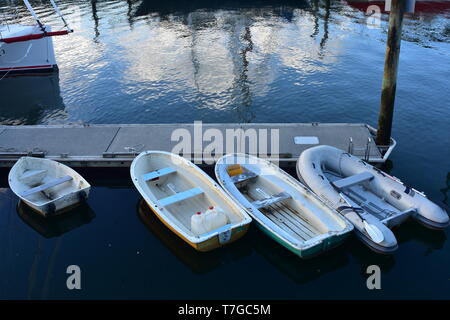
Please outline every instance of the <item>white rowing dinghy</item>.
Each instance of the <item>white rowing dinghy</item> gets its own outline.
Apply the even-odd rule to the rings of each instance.
[[[255,220],[263,231],[276,241],[294,253],[303,258],[311,257],[340,244],[354,227],[344,219],[334,210],[326,205],[315,195],[299,182],[273,164],[265,160],[248,155],[240,154],[229,154],[218,160],[215,167],[216,178],[229,195],[237,202],[241,204]]]
[[[130,170],[132,181],[146,202],[160,220],[171,230],[195,249],[201,251],[209,251],[235,241],[244,235],[248,229],[251,219],[242,208],[232,201],[220,187],[204,172],[191,162],[175,154],[161,151],[147,151],[140,154],[133,160]]]
[[[67,166],[55,161],[47,159],[30,157],[21,157],[15,164],[10,171],[8,178],[11,190],[24,202],[32,208],[44,216],[54,215],[85,201],[88,197],[90,189],[90,185],[82,176],[72,169]]]
[[[446,228],[449,224],[449,217],[444,210],[432,202],[422,193],[404,184],[400,180],[385,173],[362,160],[339,149],[329,146],[318,146],[307,149],[301,154],[297,163],[297,174],[313,191],[332,206],[354,224],[356,233],[362,241],[375,251],[382,253],[390,253],[398,249],[397,241],[390,228],[400,224],[411,216],[428,227],[438,229]]]

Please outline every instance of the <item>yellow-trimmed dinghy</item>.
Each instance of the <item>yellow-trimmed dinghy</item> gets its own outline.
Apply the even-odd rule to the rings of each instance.
[[[230,243],[242,237],[248,229],[251,219],[242,208],[229,198],[223,190],[204,172],[191,162],[175,154],[161,151],[144,151],[133,160],[130,170],[132,181],[149,206],[159,219],[171,230],[195,249],[199,251],[209,251]],[[204,233],[196,233],[191,226],[193,215],[206,213],[211,206],[226,216],[225,222]]]

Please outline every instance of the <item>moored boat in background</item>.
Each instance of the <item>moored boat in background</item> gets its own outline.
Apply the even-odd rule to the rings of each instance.
[[[54,0],[50,0],[54,10],[62,20],[65,25],[59,30],[53,30],[51,26],[45,25],[41,21],[28,0],[22,0],[35,21],[34,25],[13,24],[5,23],[0,25],[0,74],[4,75],[8,74],[36,72],[45,72],[54,71],[58,69],[55,57],[52,39],[55,36],[66,35],[72,32],[56,4]]]
[[[441,12],[450,10],[450,1],[446,0],[415,0],[414,13],[426,13]],[[385,8],[385,1],[375,0],[346,0],[347,3],[352,7],[365,12],[369,11],[370,6],[376,5],[380,8],[382,12],[386,13]]]

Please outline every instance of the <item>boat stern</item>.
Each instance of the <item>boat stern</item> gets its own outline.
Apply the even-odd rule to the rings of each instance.
[[[8,39],[5,37],[0,42],[0,74],[35,73],[45,73],[57,71],[58,69],[55,56],[52,37],[43,37],[38,39],[26,40],[14,42],[4,42]],[[9,39],[19,38],[21,37],[13,37],[17,34],[27,33],[30,37],[42,33],[42,30],[37,26],[29,26],[15,25],[17,26],[10,26],[18,29]],[[45,26],[46,32],[51,33],[51,26]],[[25,30],[21,32],[20,28]]]
[[[244,236],[248,230],[250,224],[246,224],[244,225],[238,226],[218,234],[203,241],[194,243],[195,242],[188,242],[192,247],[198,251],[205,252],[211,251],[226,245],[230,244]]]

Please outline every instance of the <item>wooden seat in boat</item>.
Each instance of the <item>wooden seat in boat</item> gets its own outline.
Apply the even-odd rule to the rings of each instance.
[[[337,189],[341,189],[350,187],[357,184],[373,179],[373,175],[371,173],[367,172],[364,172],[354,175],[332,182],[332,183]]]
[[[170,167],[166,167],[168,168],[164,168],[153,171],[148,173],[144,175],[144,181],[152,181],[157,179],[163,176],[176,172],[176,170]]]
[[[258,209],[265,208],[266,208],[281,201],[289,199],[292,197],[287,193],[285,192],[281,192],[270,197],[258,200],[257,200],[250,203]]]
[[[25,197],[35,193],[43,191],[61,184],[72,180],[73,178],[69,175],[50,181],[49,182],[38,186],[27,190],[20,195],[23,197]]]
[[[173,204],[190,198],[204,193],[203,189],[196,187],[198,188],[193,188],[186,191],[180,192],[168,197],[159,200],[160,205],[164,207]]]

